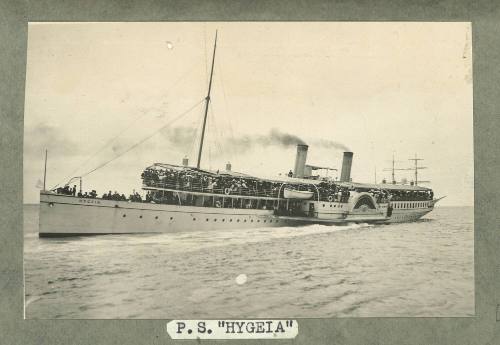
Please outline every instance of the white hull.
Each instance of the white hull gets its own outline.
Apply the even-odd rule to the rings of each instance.
[[[406,210],[408,211],[403,211],[393,212],[388,222],[392,223],[413,222],[421,218],[428,213],[432,211],[430,210]]]
[[[40,195],[40,209],[39,236],[97,235],[102,234],[159,233],[166,233],[230,229],[291,226],[298,226],[312,224],[344,224],[354,222],[370,222],[379,223],[416,221],[433,209],[434,202],[430,201],[419,205],[423,207],[405,209],[394,209],[391,216],[387,218],[387,204],[378,205],[376,210],[354,210],[351,203],[330,203],[314,202],[316,206],[315,216],[311,217],[275,216],[272,210],[204,207],[171,205],[97,199],[88,199],[43,192]]]
[[[95,199],[89,199],[46,193],[40,193],[40,209],[39,236],[92,235],[103,234],[146,233],[169,233],[185,231],[203,231],[207,230],[288,226],[296,226],[297,221],[282,219],[273,215],[273,210],[237,209],[171,205]]]

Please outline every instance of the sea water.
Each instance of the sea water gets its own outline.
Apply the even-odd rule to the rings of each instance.
[[[38,206],[24,206],[24,245],[25,305],[27,318],[100,318],[186,319],[215,318],[281,318],[427,316],[474,316],[474,243],[472,207],[439,207],[418,222],[383,225],[353,224],[343,226],[314,225],[302,227],[267,228],[195,232],[170,234],[114,235],[61,238],[38,238]]]

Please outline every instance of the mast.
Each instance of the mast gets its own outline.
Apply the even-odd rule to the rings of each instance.
[[[417,185],[418,185],[419,182],[426,182],[424,181],[418,181],[418,170],[420,169],[424,169],[427,167],[422,167],[418,166],[418,161],[424,160],[420,158],[417,158],[417,154],[415,154],[415,158],[411,158],[408,160],[413,161],[414,161],[414,184]]]
[[[392,165],[391,168],[385,169],[382,170],[385,171],[391,171],[392,180],[391,182],[392,184],[396,184],[397,182],[395,176],[395,171],[398,170],[409,170],[405,168],[396,168],[394,165],[400,161],[396,161],[395,158],[394,152],[393,151],[392,158],[392,162],[391,160]]]
[[[204,117],[203,122],[200,142],[197,163],[197,167],[199,170],[200,166],[201,158],[203,146],[205,131],[207,117],[210,98],[211,89],[215,57],[216,50],[217,36],[217,29],[216,31],[215,40],[213,54],[211,70],[209,85],[207,96],[205,99],[206,100]]]
[[[393,152],[392,159],[392,184],[395,184],[395,163],[394,154]]]
[[[47,148],[45,151],[45,161],[44,172],[43,189],[45,192],[46,184],[46,176],[47,160]]]

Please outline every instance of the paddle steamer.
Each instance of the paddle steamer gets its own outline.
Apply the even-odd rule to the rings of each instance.
[[[308,145],[298,144],[293,175],[269,180],[232,171],[229,163],[224,171],[208,171],[200,167],[213,72],[217,38],[215,39],[208,94],[205,100],[205,110],[196,167],[190,167],[187,160],[180,165],[157,163],[145,169],[142,175],[143,189],[146,193],[146,201],[137,195],[125,201],[110,195],[104,198],[77,196],[74,190],[71,196],[63,189],[47,191],[44,187],[40,194],[39,236],[56,236],[171,232],[270,227],[297,226],[312,224],[383,223],[415,221],[431,211],[438,199],[434,199],[432,190],[418,185],[384,184],[365,184],[352,182],[350,177],[353,153],[344,151],[340,180],[313,176],[312,171],[318,168],[306,164]]]

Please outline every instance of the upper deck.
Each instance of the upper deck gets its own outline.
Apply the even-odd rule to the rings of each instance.
[[[286,177],[282,177],[275,179],[262,178],[231,171],[220,171],[214,172],[190,167],[160,163],[156,163],[145,169],[142,175],[143,189],[150,190],[182,192],[194,194],[216,194],[234,198],[239,197],[267,199],[284,199],[284,189],[312,192],[311,200],[322,201],[333,201],[346,202],[351,191],[364,192],[370,192],[381,201],[388,200],[431,200],[434,192],[429,188],[410,185],[370,184],[351,182],[340,182],[331,180],[309,179]]]

